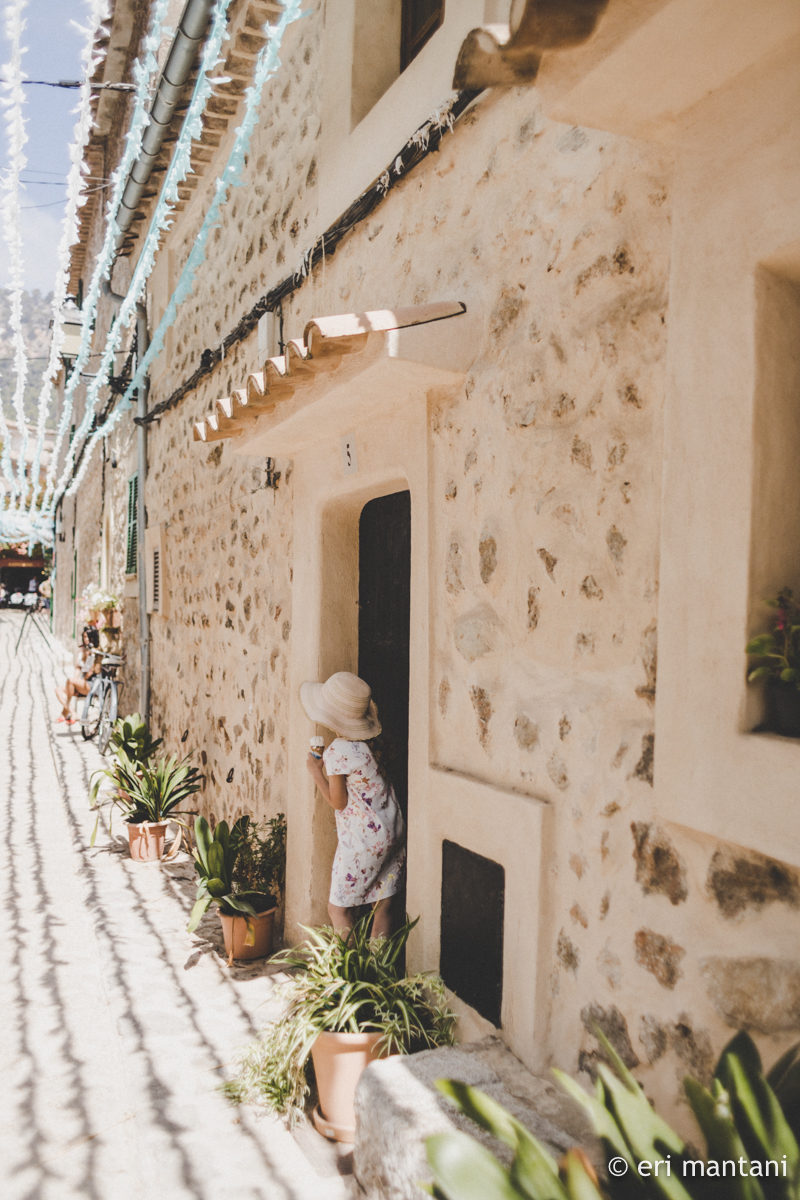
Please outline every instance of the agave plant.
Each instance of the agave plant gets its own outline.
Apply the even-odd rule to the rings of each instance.
[[[554,1072],[564,1087],[588,1113],[604,1150],[606,1173],[602,1184],[584,1152],[573,1148],[559,1164],[533,1136],[501,1106],[481,1092],[455,1081],[441,1080],[436,1086],[466,1115],[514,1151],[510,1168],[465,1133],[441,1134],[428,1139],[427,1152],[434,1176],[433,1194],[443,1200],[800,1200],[800,1045],[792,1047],[764,1077],[758,1050],[748,1034],[741,1032],[725,1048],[716,1069],[711,1091],[691,1077],[683,1081],[687,1097],[706,1141],[706,1158],[696,1159],[677,1134],[653,1110],[638,1083],[605,1038],[597,1032],[613,1070],[600,1063],[594,1097],[561,1072]],[[665,1163],[669,1159],[669,1173],[639,1172],[639,1164]],[[719,1176],[719,1165],[709,1175],[709,1168],[718,1163],[739,1164],[739,1174]]]
[[[408,920],[388,938],[369,938],[370,914],[366,914],[346,936],[328,927],[304,928],[309,938],[300,948],[279,954],[271,961],[299,972],[282,990],[288,1007],[281,1020],[268,1026],[261,1039],[252,1045],[242,1058],[237,1077],[223,1087],[233,1101],[262,1102],[279,1114],[288,1113],[292,1120],[302,1111],[309,1089],[306,1075],[311,1049],[320,1032],[380,1032],[379,1050],[402,1054],[453,1043],[456,1016],[447,1007],[444,985],[438,977],[429,974],[401,975],[398,964],[411,931],[417,922]]]
[[[195,822],[195,869],[200,877],[196,897],[187,930],[193,933],[211,904],[217,904],[224,915],[253,917],[275,906],[276,900],[268,891],[254,889],[238,890],[234,877],[237,859],[248,838],[250,820],[248,816],[239,817],[231,829],[224,820],[217,823],[213,835],[206,819],[200,815]],[[249,921],[245,945],[254,945],[254,928]]]

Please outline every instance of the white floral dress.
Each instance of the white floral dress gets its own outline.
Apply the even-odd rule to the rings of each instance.
[[[323,761],[328,775],[346,775],[348,802],[344,809],[336,811],[338,846],[333,863],[330,902],[344,908],[375,902],[395,894],[401,888],[405,859],[405,825],[392,787],[380,775],[374,756],[365,742],[336,738],[324,752]]]

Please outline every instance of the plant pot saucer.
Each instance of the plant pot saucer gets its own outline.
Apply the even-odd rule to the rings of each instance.
[[[355,1140],[355,1126],[339,1125],[324,1118],[318,1105],[313,1108],[312,1117],[314,1126],[319,1133],[329,1140],[340,1143],[353,1144]]]

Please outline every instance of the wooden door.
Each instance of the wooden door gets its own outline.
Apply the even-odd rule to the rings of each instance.
[[[391,742],[394,753],[393,780],[398,801],[406,818],[408,797],[409,663],[410,609],[411,517],[410,492],[404,491],[373,499],[363,507],[359,525],[359,649],[358,674],[370,685],[383,728]]]

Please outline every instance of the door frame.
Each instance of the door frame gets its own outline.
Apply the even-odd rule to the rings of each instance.
[[[306,680],[321,680],[338,670],[358,671],[358,564],[360,512],[368,501],[400,490],[411,492],[411,589],[409,649],[409,894],[413,894],[415,839],[413,831],[425,792],[429,756],[428,673],[429,651],[429,462],[427,394],[412,395],[391,426],[377,416],[355,429],[359,469],[355,475],[344,475],[338,429],[296,457],[293,472],[294,507],[292,629],[289,673],[288,820],[286,923],[287,941],[300,937],[297,925],[327,921],[327,901],[336,839],[334,814],[316,794],[304,765],[309,739],[317,731],[308,720],[299,699],[300,684]],[[413,940],[408,953],[413,960]]]

